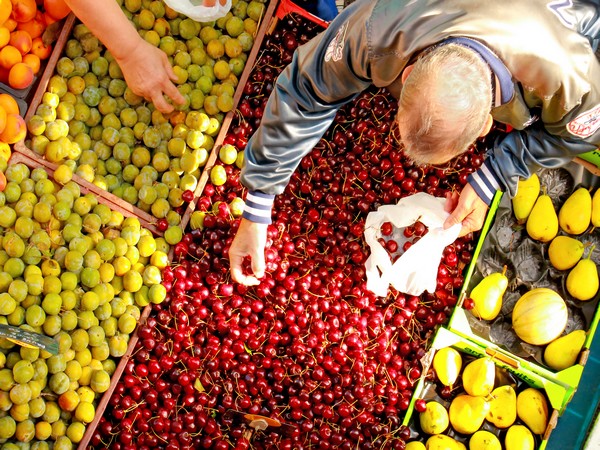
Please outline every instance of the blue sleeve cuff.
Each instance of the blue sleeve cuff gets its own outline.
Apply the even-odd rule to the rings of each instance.
[[[490,205],[496,192],[500,187],[500,183],[497,176],[491,166],[491,165],[487,159],[477,171],[469,175],[468,182],[473,188],[481,199],[486,202],[486,204]]]
[[[256,191],[249,191],[247,195],[243,212],[242,217],[252,222],[266,224],[272,223],[271,212],[275,195],[266,194]]]

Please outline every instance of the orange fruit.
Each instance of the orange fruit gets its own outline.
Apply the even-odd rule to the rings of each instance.
[[[6,110],[5,109],[0,107],[0,133],[3,132],[6,126],[7,116]]]
[[[11,32],[10,37],[9,44],[16,48],[20,51],[21,55],[25,55],[31,50],[32,44],[32,38],[27,31],[17,29],[17,30]]]
[[[12,0],[12,12],[11,16],[15,21],[20,22],[26,22],[34,18],[38,10],[35,0]]]
[[[44,15],[44,20],[47,27],[53,23],[59,21],[48,13],[46,12],[44,12],[43,17]]]
[[[6,27],[2,26],[1,28],[0,26],[0,48],[1,48],[8,44],[10,39],[10,33],[11,33]]]
[[[13,65],[22,61],[22,55],[20,51],[16,48],[9,44],[0,49],[0,66],[6,69],[10,69]]]
[[[0,135],[0,141],[5,142],[9,144],[13,144],[22,140],[25,138],[27,132],[27,128],[26,124],[24,120],[20,115],[16,114],[8,114],[7,117],[6,126],[4,130]]]
[[[65,17],[71,12],[71,10],[64,0],[44,0],[43,2],[44,10],[51,16],[57,20],[63,19]]]
[[[38,11],[35,18],[27,22],[18,23],[16,29],[19,30],[25,31],[29,34],[32,39],[42,35],[46,27],[44,17],[42,12]]]
[[[52,50],[52,45],[50,44],[46,45],[43,41],[41,37],[37,37],[32,40],[32,46],[29,52],[37,56],[40,60],[44,60],[50,57]]]
[[[10,86],[15,89],[24,89],[28,87],[32,84],[34,77],[34,73],[32,68],[25,63],[21,62],[16,64],[10,69],[8,81]]]
[[[0,24],[4,24],[10,17],[12,12],[12,2],[9,0],[1,0],[0,3]]]
[[[32,68],[34,75],[36,75],[39,71],[41,66],[41,62],[39,57],[33,53],[29,53],[25,55],[24,54],[22,62],[28,65],[28,66]]]
[[[0,107],[5,111],[7,115],[10,114],[20,114],[19,106],[17,102],[14,97],[7,93],[0,93]]]
[[[6,21],[4,22],[3,26],[7,28],[10,31],[14,31],[16,28],[18,23],[11,17]]]
[[[0,192],[3,192],[6,186],[7,182],[7,181],[6,177],[4,173],[0,171]]]

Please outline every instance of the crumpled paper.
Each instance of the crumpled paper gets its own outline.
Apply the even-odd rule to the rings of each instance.
[[[214,6],[204,6],[202,0],[164,0],[167,5],[174,10],[185,15],[190,18],[198,22],[208,22],[215,21],[220,18],[225,16],[231,8],[232,4],[232,0],[227,0],[225,4],[222,6],[220,0],[216,0]]]
[[[368,289],[378,296],[383,297],[387,296],[390,284],[401,293],[417,296],[426,291],[433,293],[437,285],[437,273],[444,248],[456,240],[462,227],[460,223],[444,230],[443,225],[449,213],[444,210],[445,198],[438,198],[424,192],[402,198],[396,205],[384,205],[367,215],[364,236],[372,252],[365,263]],[[386,222],[391,222],[398,230],[413,225],[418,220],[428,228],[428,232],[405,252],[394,263],[379,240],[382,236],[381,225]]]

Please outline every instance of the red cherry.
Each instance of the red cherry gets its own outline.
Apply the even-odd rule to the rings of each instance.
[[[472,310],[474,307],[474,300],[471,298],[465,298],[463,302],[463,308],[468,310]]]
[[[420,413],[425,412],[427,403],[424,399],[417,399],[414,406],[416,411]]]

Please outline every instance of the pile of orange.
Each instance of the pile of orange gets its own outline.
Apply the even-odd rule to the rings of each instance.
[[[49,57],[52,50],[51,44],[45,43],[42,36],[47,26],[67,16],[70,11],[64,0],[0,0],[0,81],[15,89],[25,89],[31,85],[41,66],[41,61]]]
[[[13,144],[25,138],[27,130],[26,124],[23,118],[20,114],[18,103],[10,94],[4,93],[0,93],[0,158],[4,158],[8,160],[10,156],[10,144]]]

